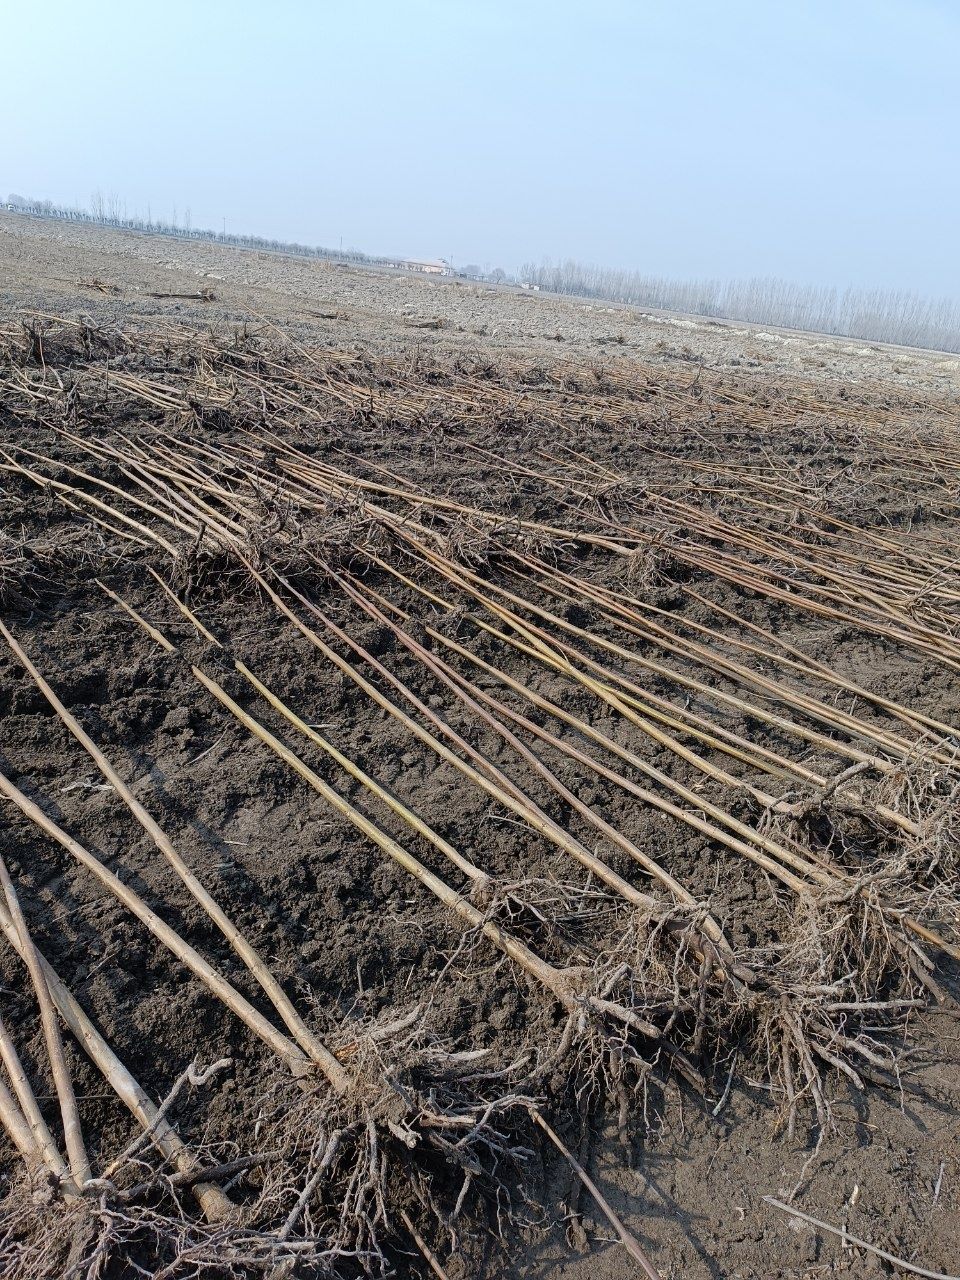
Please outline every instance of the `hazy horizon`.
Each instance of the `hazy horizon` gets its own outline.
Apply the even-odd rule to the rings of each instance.
[[[26,10],[8,12],[0,103],[26,126],[7,135],[0,190],[89,207],[93,190],[116,194],[130,211],[204,226],[322,245],[516,269],[525,261],[570,259],[681,279],[775,277],[804,284],[904,289],[928,296],[960,298],[960,260],[952,249],[960,172],[945,144],[960,124],[960,10],[934,0],[829,5],[819,0],[785,10],[747,0],[726,5],[598,2],[588,12],[571,4],[368,3],[363,9],[290,3],[190,6],[175,0],[160,11],[135,12],[110,0],[80,10],[54,0],[40,29]]]

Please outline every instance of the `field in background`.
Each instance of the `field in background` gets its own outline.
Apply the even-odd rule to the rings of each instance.
[[[929,300],[907,290],[815,287],[769,278],[742,280],[673,280],[632,271],[603,268],[567,261],[560,264],[528,264],[521,268],[520,279],[557,294],[603,299],[640,307],[704,317],[724,318],[762,325],[942,351],[960,352],[960,305],[947,299]]]
[[[499,267],[487,272],[475,266],[462,267],[463,278],[550,291],[554,294],[597,299],[675,314],[740,321],[752,324],[944,352],[960,352],[960,304],[948,299],[927,299],[907,290],[817,287],[767,277],[744,280],[678,280],[653,276],[634,270],[597,267],[567,259],[561,263],[526,263],[515,278]],[[371,268],[403,268],[403,259],[348,250],[302,245],[268,238],[192,227],[188,211],[183,224],[126,215],[117,197],[96,197],[91,210],[55,206],[52,202],[11,196],[4,208],[10,213],[66,222],[75,227],[91,227],[270,253],[334,263],[350,263]],[[454,274],[444,262],[444,274]]]

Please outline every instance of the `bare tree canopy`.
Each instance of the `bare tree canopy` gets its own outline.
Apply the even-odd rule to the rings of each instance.
[[[190,209],[186,210],[181,224],[174,209],[171,222],[138,215],[127,216],[125,203],[114,192],[106,196],[99,190],[91,194],[91,208],[60,206],[48,199],[26,198],[10,193],[4,206],[17,212],[75,222],[91,223],[144,233],[207,241],[243,248],[280,252],[298,256],[373,265],[386,265],[396,260],[365,254],[353,249],[330,249],[250,235],[228,233],[192,227]]]
[[[928,300],[908,291],[827,288],[799,285],[771,277],[725,282],[718,279],[679,281],[625,270],[596,267],[569,260],[559,263],[524,264],[519,279],[555,293],[603,299],[660,310],[846,336],[859,339],[949,351],[960,351],[960,305],[948,300]]]

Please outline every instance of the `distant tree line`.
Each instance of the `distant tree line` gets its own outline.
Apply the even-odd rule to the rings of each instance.
[[[908,291],[849,289],[804,286],[769,277],[727,282],[715,279],[679,281],[621,269],[600,268],[568,260],[562,263],[525,264],[515,279],[555,293],[613,301],[653,309],[845,336],[862,340],[960,352],[960,304],[946,300],[928,300]],[[118,196],[94,192],[89,209],[54,204],[51,200],[9,195],[3,207],[23,214],[250,249],[278,252],[296,256],[376,266],[400,265],[398,258],[368,255],[356,250],[338,250],[255,236],[192,227],[189,209],[180,222],[175,210],[171,221],[128,213]],[[496,284],[513,281],[502,268],[487,271],[471,264],[460,271],[461,275]]]
[[[595,267],[569,260],[562,263],[524,264],[518,278],[555,293],[619,302],[659,310],[846,336],[857,339],[960,352],[960,304],[948,300],[930,301],[907,291],[827,288],[798,285],[770,277],[726,282],[718,280],[677,281],[624,270]]]
[[[186,240],[204,241],[241,248],[278,252],[303,257],[372,265],[387,265],[397,260],[368,255],[355,250],[335,250],[256,236],[230,233],[192,227],[189,209],[185,211],[183,221],[179,222],[175,210],[171,221],[138,215],[128,216],[124,205],[115,194],[107,197],[95,191],[89,209],[58,205],[47,199],[36,199],[10,194],[3,207],[13,211],[40,217],[105,226]]]
[[[457,274],[462,277],[493,284],[517,283],[502,267],[488,268],[482,268],[475,264],[468,264],[457,269]]]

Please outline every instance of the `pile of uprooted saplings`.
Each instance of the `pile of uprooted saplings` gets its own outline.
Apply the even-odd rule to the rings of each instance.
[[[713,1108],[742,1061],[763,1064],[783,1129],[829,1129],[833,1082],[901,1088],[903,1035],[914,1009],[947,999],[942,978],[956,960],[960,730],[932,709],[869,687],[801,641],[818,624],[951,674],[960,670],[956,517],[950,515],[960,464],[960,422],[901,404],[863,410],[798,383],[769,405],[732,386],[565,366],[552,371],[381,360],[243,333],[119,332],[67,320],[5,330],[1,469],[7,494],[0,554],[1,633],[17,679],[34,691],[245,969],[244,991],[173,923],[169,906],[70,832],[52,795],[3,768],[2,927],[7,983],[29,984],[36,1017],[28,1065],[18,1024],[0,1024],[0,1118],[24,1168],[8,1193],[0,1257],[8,1274],[92,1274],[119,1258],[161,1258],[172,1274],[234,1269],[385,1271],[400,1249],[442,1276],[442,1251],[477,1213],[502,1236],[517,1219],[537,1137],[564,1147],[546,1117],[584,1088],[609,1102],[626,1134],[654,1080],[674,1076]],[[320,1033],[309,994],[285,988],[251,937],[171,839],[125,766],[58,691],[64,676],[30,631],[63,585],[94,594],[136,650],[188,682],[205,711],[267,749],[287,772],[290,792],[316,798],[408,879],[410,895],[439,904],[471,953],[534,994],[555,1033],[507,1061],[485,1046],[435,1035],[424,1002],[399,998],[392,1014]],[[263,1105],[254,1125],[241,1115],[229,1152],[170,1121],[184,1094],[213,1092],[232,1068],[215,1041],[185,1045],[164,1097],[150,1098],[39,940],[41,907],[18,852],[26,834],[71,859],[246,1030],[263,1053]],[[305,649],[349,691],[348,699],[497,814],[516,834],[510,865],[486,851],[481,831],[466,847],[415,784],[383,779],[323,710],[258,669],[247,652],[251,611],[296,661]],[[116,1151],[84,1124],[71,1067],[81,1049],[136,1122]],[[695,862],[637,833],[636,812],[695,842]],[[722,884],[735,875],[753,887],[749,920],[723,900]],[[649,1276],[657,1270],[601,1201],[626,1246]],[[908,527],[884,516],[909,508],[923,513]]]

